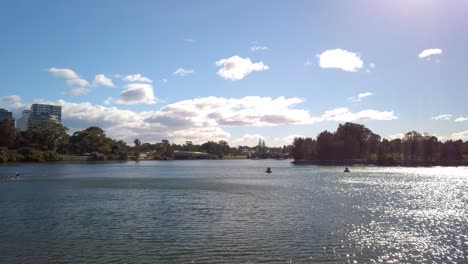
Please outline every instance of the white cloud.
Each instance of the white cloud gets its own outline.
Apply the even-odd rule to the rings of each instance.
[[[93,86],[104,86],[112,88],[114,88],[116,87],[110,78],[108,78],[103,74],[100,74],[96,75],[94,80],[93,82]]]
[[[452,114],[443,114],[436,116],[431,119],[438,120],[450,120],[452,118]]]
[[[176,70],[173,74],[175,76],[186,76],[194,73],[194,70],[192,69],[187,70],[182,68],[180,68]]]
[[[301,138],[299,137],[306,138],[306,136],[297,134],[293,134],[280,138],[274,138],[272,142],[267,145],[275,147],[281,146],[288,145],[292,144],[295,138]]]
[[[191,38],[183,38],[182,40],[185,42],[191,43],[195,43],[197,41]]]
[[[221,140],[228,141],[231,136],[229,133],[218,127],[199,127],[195,128],[183,129],[169,132],[167,136],[176,142],[180,142],[191,141],[196,144],[200,144],[204,143],[208,141],[219,141]]]
[[[12,95],[10,96],[0,97],[0,102],[3,103],[16,103],[21,101],[21,97],[17,95]]]
[[[311,60],[306,60],[304,63],[304,65],[308,66],[313,64]]]
[[[266,46],[254,45],[250,47],[250,49],[252,52],[259,51],[264,51],[270,49]]]
[[[289,98],[279,97],[275,99],[268,97],[248,96],[240,99],[216,97],[206,97],[180,101],[163,107],[158,114],[149,119],[150,122],[169,122],[174,126],[180,126],[184,125],[193,126],[254,126],[256,127],[295,124],[313,123],[318,121],[310,115],[308,111],[299,109],[292,109],[293,106],[303,102],[303,99],[297,98]]]
[[[122,139],[131,144],[136,137],[145,142],[155,142],[166,138],[172,142],[181,143],[190,140],[197,144],[212,140],[216,141],[223,140],[242,145],[250,139],[255,146],[258,142],[258,138],[265,138],[258,134],[246,134],[242,138],[230,141],[231,135],[224,128],[241,126],[248,127],[275,126],[301,124],[311,124],[326,120],[325,118],[311,116],[307,110],[294,108],[304,100],[300,98],[287,98],[283,97],[273,98],[267,97],[247,96],[249,97],[237,98],[206,97],[180,101],[173,103],[152,111],[135,111],[118,109],[117,107],[94,105],[88,102],[78,103],[67,102],[63,100],[53,101],[36,100],[37,103],[46,103],[62,105],[62,120],[64,125],[70,128],[72,134],[75,130],[82,130],[90,126],[98,126],[104,129],[107,135],[116,139]],[[139,83],[128,84],[127,89],[117,99],[109,98],[103,103],[121,103],[125,104],[142,103],[151,103],[155,101],[151,84]],[[301,135],[291,135],[287,137],[270,139],[267,145],[272,146],[280,146],[291,143],[293,138]],[[19,113],[28,106],[19,102],[11,109]],[[353,115],[363,117],[358,113]]]
[[[218,70],[217,74],[225,79],[233,80],[234,81],[243,79],[246,76],[255,71],[264,71],[270,68],[262,62],[253,63],[249,58],[242,58],[238,56],[232,56],[232,57],[225,59],[220,60],[216,62],[216,65],[222,68]]]
[[[143,103],[148,104],[156,104],[156,98],[155,98],[152,85],[147,83],[131,83],[126,86],[126,88],[114,102],[117,104],[131,105]]]
[[[468,117],[459,117],[455,119],[455,122],[461,122],[468,121]]]
[[[78,96],[83,95],[89,92],[89,89],[86,87],[81,87],[77,88],[73,88],[73,89],[69,91],[64,93],[65,95],[72,96]]]
[[[168,79],[164,78],[161,80],[163,83],[167,83],[168,81]]]
[[[234,146],[240,146],[238,145],[244,146],[248,146],[252,147],[258,145],[259,139],[265,140],[265,138],[263,135],[259,134],[245,134],[241,137],[236,139],[231,140],[231,144]]]
[[[442,50],[438,48],[433,48],[435,49],[426,49],[421,52],[418,56],[420,58],[425,58],[430,56],[442,54]]]
[[[70,91],[65,94],[67,94],[72,96],[76,96],[84,94],[88,92],[89,90],[89,82],[84,79],[83,79],[71,69],[63,68],[64,69],[56,68],[49,68],[48,70],[52,75],[56,77],[65,78],[68,86],[72,87],[74,88]]]
[[[374,63],[370,63],[366,70],[366,72],[370,73],[371,72],[376,68],[376,64]]]
[[[67,85],[73,87],[73,86],[83,88],[88,87],[89,85],[88,81],[87,81],[83,79],[70,79],[66,81]]]
[[[393,111],[382,111],[367,109],[369,110],[363,110],[356,113],[352,113],[348,108],[337,108],[330,110],[326,111],[322,116],[323,120],[338,121],[348,122],[362,120],[392,120],[399,118],[395,116]]]
[[[113,102],[113,98],[112,97],[108,97],[104,102],[105,105],[109,105]]]
[[[65,69],[53,68],[49,68],[48,70],[53,76],[68,79],[78,79],[80,78],[73,70],[64,68]]]
[[[396,133],[398,134],[395,134],[388,136],[388,139],[392,140],[395,139],[403,139],[405,135],[406,134],[400,133]]]
[[[345,71],[351,72],[355,72],[363,67],[363,61],[360,57],[359,54],[351,52],[346,50],[338,49],[332,50],[327,50],[322,53],[317,55],[319,58],[319,64],[321,68],[336,68],[341,69]]]
[[[357,102],[362,100],[363,98],[368,97],[373,95],[374,94],[370,92],[366,92],[364,93],[360,93],[356,96],[349,97],[348,100],[353,102]]]
[[[136,74],[128,75],[122,78],[123,81],[130,82],[137,82],[152,83],[152,80],[146,77],[145,77],[138,73],[139,74]]]
[[[468,141],[468,130],[466,131],[456,133],[452,133],[451,136],[452,139],[456,140],[460,140],[460,139],[464,141]]]

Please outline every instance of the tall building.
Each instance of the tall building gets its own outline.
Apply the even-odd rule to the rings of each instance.
[[[27,124],[28,124],[28,129],[30,129],[37,125],[46,120],[54,120],[60,123],[61,123],[61,106],[50,105],[42,104],[32,104],[31,107]]]
[[[0,108],[0,122],[3,122],[5,120],[10,120],[14,122],[13,116],[12,112],[7,111],[6,109]]]
[[[28,122],[31,111],[32,110],[23,110],[22,112],[22,116],[19,120],[18,118],[17,127],[17,129],[20,131],[27,131],[28,127]]]

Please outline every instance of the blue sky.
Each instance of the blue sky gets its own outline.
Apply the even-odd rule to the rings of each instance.
[[[468,139],[468,114],[466,103],[468,96],[468,51],[468,4],[464,1],[421,1],[1,1],[0,16],[0,70],[3,80],[0,98],[0,106],[14,111],[16,117],[33,102],[45,102],[63,105],[63,122],[72,132],[93,125],[103,126],[108,135],[132,142],[135,137],[147,142],[155,142],[165,138],[179,143],[185,141],[226,140],[232,145],[257,143],[259,137],[264,137],[268,145],[283,145],[296,135],[315,137],[322,130],[335,130],[339,123],[350,121],[364,124],[385,138],[414,130],[434,134],[444,139],[457,138]]]

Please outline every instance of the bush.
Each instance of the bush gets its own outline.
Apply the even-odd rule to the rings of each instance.
[[[100,161],[106,160],[105,159],[105,155],[101,153],[97,152],[91,152],[90,154],[91,160]]]
[[[8,162],[8,149],[4,147],[0,147],[0,162]]]
[[[63,157],[56,152],[54,151],[44,151],[43,154],[45,160],[48,161],[59,161],[63,159]]]
[[[18,150],[18,153],[22,155],[24,157],[23,160],[23,161],[36,162],[44,161],[44,157],[43,152],[30,147],[23,147]]]
[[[15,150],[9,150],[8,153],[8,161],[11,162],[18,162],[23,160],[25,158]]]

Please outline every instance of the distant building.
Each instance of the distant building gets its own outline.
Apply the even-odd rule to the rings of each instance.
[[[42,104],[32,104],[31,107],[27,124],[28,124],[28,129],[30,129],[46,120],[54,120],[58,122],[59,123],[61,123],[61,106],[50,105]]]
[[[13,116],[12,112],[7,111],[6,109],[0,108],[0,122],[3,122],[5,120],[10,120],[14,122]]]
[[[17,129],[20,131],[27,131],[28,127],[29,115],[30,117],[31,110],[23,110],[22,115],[20,119],[18,119],[17,125]]]

